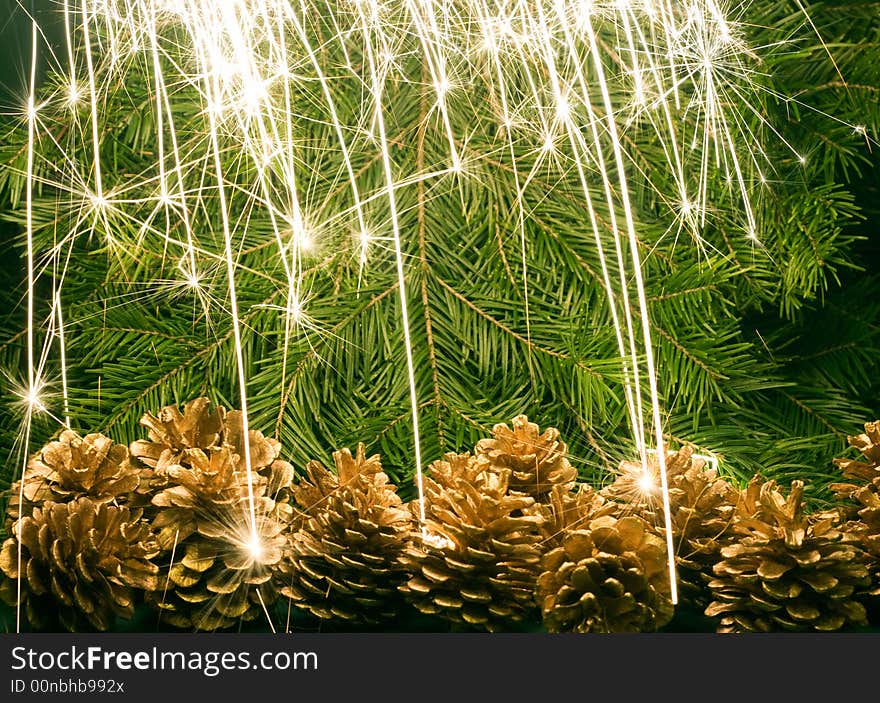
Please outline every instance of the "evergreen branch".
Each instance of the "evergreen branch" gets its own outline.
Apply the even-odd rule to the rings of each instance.
[[[568,354],[540,346],[528,340],[482,309],[462,294],[456,290],[436,274],[432,277],[446,290],[452,295],[483,318],[526,347],[552,357],[563,360],[572,360]],[[579,360],[574,360],[575,364],[581,369],[594,376],[601,378],[601,374]]]

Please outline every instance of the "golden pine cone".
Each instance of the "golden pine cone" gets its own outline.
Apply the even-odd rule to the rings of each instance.
[[[880,540],[880,477],[876,477],[872,482],[857,489],[851,496],[856,503],[858,519],[857,523],[873,540]],[[880,558],[880,545],[874,544],[869,551]]]
[[[621,461],[616,476],[611,484],[602,488],[600,492],[603,497],[640,511],[646,519],[653,520],[658,519],[663,522],[662,509],[661,482],[660,467],[655,454],[648,454],[646,466],[639,461]],[[679,452],[666,452],[666,470],[668,486],[671,493],[675,479],[693,469],[697,471],[705,470],[705,460],[693,458],[693,448],[685,446]]]
[[[871,578],[871,585],[863,594],[867,596],[880,596],[880,476],[871,483],[860,488],[850,495],[856,504],[856,519],[847,521],[839,527],[844,533],[864,550],[869,557],[868,567]],[[870,613],[873,621],[876,610]]]
[[[12,537],[5,541],[0,552],[0,568],[6,576],[0,591],[7,604],[18,604],[18,577],[21,576],[21,606],[30,624],[40,629],[54,626],[55,621],[68,630],[77,631],[88,628],[103,631],[108,630],[116,617],[129,618],[133,615],[137,591],[152,591],[158,587],[158,567],[151,561],[160,551],[140,510],[102,503],[83,496],[67,503],[46,502],[15,523]],[[22,557],[19,570],[19,545]]]
[[[273,462],[269,478],[254,472],[252,483],[255,522],[251,516],[251,502],[246,473],[239,465],[238,457],[228,445],[222,448],[185,450],[181,464],[171,464],[165,468],[166,486],[153,497],[153,503],[158,509],[152,524],[161,547],[170,560],[163,567],[159,589],[147,600],[161,611],[163,620],[178,627],[208,630],[227,628],[242,620],[254,620],[278,597],[271,582],[272,571],[281,559],[289,511],[279,511],[276,503],[266,492],[271,485],[288,491],[293,469],[284,462]]]
[[[208,398],[202,397],[186,403],[182,413],[176,405],[164,406],[156,416],[148,412],[141,420],[141,424],[148,428],[148,439],[131,443],[131,453],[154,472],[144,472],[155,491],[165,487],[165,470],[172,465],[188,466],[189,450],[200,450],[204,452],[229,447],[239,470],[246,473],[246,468],[242,412],[237,410],[228,411],[220,405],[212,407]],[[277,511],[289,511],[290,489],[293,472],[292,467],[279,459],[281,447],[277,440],[265,437],[261,431],[249,429],[250,470],[267,478],[290,475],[290,479],[267,487],[267,495],[275,500]]]
[[[126,502],[130,494],[138,489],[140,481],[140,471],[130,463],[127,448],[100,434],[89,434],[83,437],[71,430],[64,430],[57,439],[49,442],[29,460],[23,480],[15,481],[10,490],[10,498],[7,508],[6,532],[11,531],[12,525],[21,515],[31,515],[34,508],[40,508],[46,502],[68,502],[79,497],[89,497],[95,502]],[[24,510],[20,505],[20,499],[24,500]]]
[[[525,414],[513,418],[512,429],[505,423],[495,425],[492,438],[480,440],[475,451],[478,461],[487,464],[485,468],[496,472],[506,469],[510,471],[509,490],[526,494],[541,502],[547,498],[555,485],[567,488],[573,487],[578,475],[566,457],[567,445],[559,439],[559,430],[550,427],[541,433],[538,425],[529,421]]]
[[[551,501],[554,530],[548,542],[553,547],[542,556],[536,594],[545,626],[549,632],[639,632],[656,630],[671,619],[673,610],[670,598],[665,543],[648,522],[636,516],[619,517],[619,506],[606,501],[587,486],[576,493],[555,489]]]
[[[554,487],[546,502],[538,505],[531,511],[540,513],[543,519],[540,529],[543,537],[541,545],[545,552],[560,546],[566,533],[578,529],[585,529],[591,520],[606,515],[621,516],[621,506],[606,499],[587,484],[578,484],[574,490],[558,486]]]
[[[857,598],[870,582],[865,554],[852,537],[838,528],[836,516],[823,515],[809,517],[804,514],[803,482],[794,480],[788,499],[784,498],[773,481],[763,483],[756,477],[745,490],[734,516],[731,541],[720,550],[722,558],[714,567],[715,577],[709,584],[714,599],[706,609],[708,616],[721,616],[718,632],[765,632],[777,630],[806,631],[830,631],[849,626],[866,624],[866,610]]]
[[[470,627],[490,631],[504,630],[510,623],[523,620],[534,608],[534,590],[540,553],[539,546],[542,517],[534,512],[534,497],[509,492],[510,469],[491,471],[469,454],[447,454],[444,460],[432,463],[430,477],[425,477],[426,520],[422,532],[414,531],[411,545],[401,554],[401,561],[413,576],[399,588],[420,612],[439,616]]]
[[[871,557],[869,567],[871,572],[873,587],[867,593],[873,596],[880,596],[880,420],[866,423],[864,434],[848,437],[849,444],[860,451],[866,461],[838,458],[833,461],[841,470],[847,482],[835,483],[830,486],[839,499],[838,510],[847,521],[841,528],[858,541],[860,545]]]
[[[148,440],[135,440],[130,447],[130,453],[152,469],[161,469],[168,465],[179,463],[187,449],[206,449],[222,445],[222,437],[226,412],[222,406],[211,407],[210,399],[202,397],[185,403],[182,414],[177,405],[164,406],[156,416],[149,412],[142,417],[140,424],[148,429]]]
[[[167,465],[185,463],[186,451],[192,449],[208,450],[229,445],[240,461],[244,460],[243,424],[241,411],[236,410],[230,411],[219,405],[212,407],[209,398],[201,397],[185,403],[182,413],[177,405],[164,406],[156,416],[149,412],[142,417],[141,424],[148,429],[148,440],[135,440],[131,445],[131,453],[149,467],[160,470]],[[248,435],[250,450],[251,467],[255,470],[263,469],[276,460],[280,452],[280,443],[276,440],[267,438],[257,430],[250,429]]]
[[[739,493],[728,481],[719,477],[715,468],[707,468],[705,460],[694,458],[692,447],[684,447],[678,451],[667,453],[666,468],[674,546],[676,557],[677,584],[685,602],[704,609],[711,598],[707,583],[712,579],[712,567],[719,557],[722,541],[731,524],[735,507],[739,499]],[[640,516],[665,534],[665,523],[659,462],[651,455],[645,468],[640,462],[622,462],[616,480],[601,491],[602,496],[619,503],[623,512]]]
[[[860,487],[848,494],[855,507],[855,518],[845,523],[841,528],[858,541],[859,545],[871,556],[870,568],[872,573],[873,588],[869,591],[870,595],[880,595],[880,475],[869,483]]]
[[[867,461],[862,461],[844,458],[839,458],[834,460],[835,465],[841,469],[846,477],[857,481],[863,484],[872,481],[880,472],[880,420],[865,423],[865,433],[848,437],[849,444],[854,448],[859,450]]]
[[[413,518],[405,508],[381,466],[379,454],[366,458],[364,444],[359,444],[354,457],[347,448],[334,453],[335,473],[314,460],[306,466],[307,476],[293,488],[294,499],[300,511],[298,528],[291,532],[278,579],[281,592],[296,605],[323,619],[337,619],[355,623],[373,624],[389,620],[396,615],[402,602],[396,587],[407,578],[398,558],[408,540]]]
[[[860,499],[855,494],[870,486],[879,484],[880,474],[880,420],[872,422],[865,423],[865,434],[847,437],[850,446],[860,451],[866,461],[847,458],[835,458],[834,463],[842,472],[847,482],[835,483],[830,486],[841,502],[841,509],[845,517],[855,519],[857,514],[865,507],[864,503],[865,495]]]

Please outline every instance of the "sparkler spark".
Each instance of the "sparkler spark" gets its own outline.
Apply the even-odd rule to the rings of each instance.
[[[398,281],[399,295],[411,406],[411,414],[413,427],[416,480],[418,495],[420,524],[424,527],[426,515],[421,453],[421,441],[419,429],[419,407],[411,339],[406,290],[406,279],[395,190],[394,179],[386,133],[383,106],[383,88],[378,75],[372,42],[372,32],[366,15],[361,10],[361,24],[371,80],[371,91],[373,98],[380,143],[382,160],[387,190],[387,196],[390,211]],[[376,17],[378,11],[374,9],[371,14]]]
[[[256,562],[261,554],[249,443],[247,306],[276,312],[284,321],[280,418],[286,410],[290,339],[320,333],[320,325],[308,314],[309,272],[339,232],[358,267],[359,292],[374,249],[393,251],[421,524],[425,517],[416,361],[408,304],[407,232],[398,191],[447,177],[459,184],[468,178],[472,159],[457,107],[475,84],[484,89],[495,114],[501,157],[512,170],[515,193],[512,231],[519,248],[527,362],[534,385],[528,198],[540,174],[572,168],[584,209],[583,227],[594,243],[623,372],[627,422],[645,473],[643,490],[662,494],[672,599],[677,600],[661,399],[642,262],[643,252],[631,196],[636,179],[656,188],[674,228],[688,230],[700,247],[712,211],[710,179],[722,173],[743,214],[743,237],[758,244],[760,228],[751,194],[773,169],[754,131],[756,123],[778,137],[804,165],[806,161],[746,98],[753,89],[752,49],[724,0],[348,0],[338,3],[274,0],[64,0],[67,70],[55,95],[37,104],[37,26],[33,25],[33,51],[26,116],[28,137],[25,201],[27,248],[27,412],[22,434],[26,467],[32,415],[42,409],[43,361],[37,359],[35,291],[42,270],[34,247],[33,192],[37,184],[50,184],[70,197],[69,230],[46,255],[53,278],[51,325],[59,344],[65,423],[70,426],[62,292],[66,264],[80,233],[100,232],[114,245],[111,219],[118,216],[136,224],[139,244],[156,237],[176,268],[169,289],[216,317],[217,309],[231,320],[248,487],[249,536],[241,544]],[[130,73],[140,75],[150,87],[155,130],[155,168],[118,184],[102,162],[102,123],[113,93]],[[422,172],[401,174],[393,156],[401,138],[392,134],[389,88],[404,80],[416,84],[427,106],[420,129],[436,128],[445,160]],[[55,167],[60,176],[35,175],[34,160],[41,136],[65,151],[41,121],[41,111],[61,108],[76,127],[81,113],[88,158],[81,163],[66,154]],[[649,129],[661,145],[671,192],[641,174],[627,146],[635,129]],[[244,302],[237,282],[255,274],[274,281],[284,296],[283,304]],[[258,247],[276,247],[278,270],[253,272],[242,263],[243,253]],[[309,143],[297,129],[306,121],[327,126],[329,143]],[[340,156],[338,173],[321,174],[323,151]],[[112,247],[114,257],[136,263],[138,248]],[[420,59],[419,77],[410,80],[406,66],[412,55]],[[364,175],[375,162],[381,169],[381,186]],[[339,191],[349,194],[346,208],[332,212]],[[656,456],[659,484],[647,468],[649,455]],[[865,125],[854,125],[853,132],[870,140]],[[336,66],[327,62],[328,53],[343,57]],[[372,215],[387,206],[384,224]],[[226,301],[211,297],[215,290],[225,290]],[[352,79],[363,94],[352,99]],[[746,115],[730,107],[745,102]],[[334,196],[320,192],[327,182]]]
[[[249,556],[254,562],[259,562],[263,554],[263,546],[260,538],[258,534],[254,532],[250,537],[246,547]]]
[[[35,107],[37,54],[38,50],[36,21],[32,20],[32,46],[27,117],[28,130],[26,186],[26,204],[27,290],[27,391],[26,397],[27,409],[23,431],[21,480],[18,499],[20,505],[24,505],[24,475],[27,469],[32,418],[35,411],[39,411],[42,406],[40,399],[35,364],[34,286],[33,203],[34,180],[33,175],[35,142],[36,112]],[[17,603],[21,602],[22,545],[19,539],[17,549]],[[16,630],[20,631],[21,610],[19,605],[16,610]]]

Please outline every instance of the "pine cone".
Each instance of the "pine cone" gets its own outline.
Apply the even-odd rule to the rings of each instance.
[[[140,421],[148,430],[149,440],[137,440],[131,444],[131,453],[155,472],[149,476],[154,491],[165,487],[165,470],[172,465],[188,466],[188,450],[197,449],[207,452],[225,447],[230,448],[240,472],[246,472],[242,413],[238,410],[228,411],[220,405],[212,409],[208,398],[203,397],[187,402],[182,413],[175,404],[161,409],[156,417],[148,412]],[[289,513],[290,490],[293,468],[278,459],[281,447],[277,440],[265,437],[262,432],[251,429],[248,434],[251,470],[270,480],[266,494],[276,502],[276,511]],[[289,472],[289,479],[272,486],[272,478],[285,478]]]
[[[545,552],[560,546],[566,533],[578,529],[585,529],[591,520],[607,515],[621,517],[621,506],[604,498],[601,494],[596,492],[588,484],[578,484],[576,488],[571,490],[557,485],[548,497],[547,502],[539,505],[531,512],[539,512],[543,518],[540,528],[542,536],[541,545]]]
[[[567,488],[573,487],[578,474],[566,458],[567,447],[559,438],[559,430],[549,427],[542,435],[537,424],[531,423],[524,414],[512,419],[513,429],[502,423],[493,428],[494,438],[480,440],[476,447],[476,458],[486,465],[485,469],[498,472],[507,468],[510,472],[509,486],[511,492],[519,492],[530,496],[539,502],[546,500],[554,486],[558,485]]]
[[[566,493],[557,489],[552,496],[554,534],[551,543],[554,547],[542,556],[536,594],[545,626],[551,632],[639,632],[656,630],[671,619],[673,611],[669,593],[665,543],[646,521],[636,516],[614,517],[620,507],[605,500],[586,486],[577,493]]]
[[[2,584],[2,598],[12,606],[18,602],[18,577],[21,576],[21,606],[29,622],[36,628],[52,627],[56,619],[66,630],[77,631],[87,628],[104,631],[111,627],[115,617],[130,618],[133,614],[137,590],[152,591],[158,586],[157,567],[151,560],[158,554],[158,547],[140,510],[115,506],[83,497],[66,503],[46,502],[15,524],[13,537],[5,541],[0,552],[0,568],[7,577]],[[19,570],[19,543],[21,548],[21,558]]]
[[[167,486],[153,497],[153,504],[160,509],[152,521],[159,543],[171,560],[163,568],[159,590],[151,596],[150,602],[162,611],[163,620],[178,627],[212,630],[230,627],[238,621],[256,619],[278,594],[270,582],[273,567],[281,560],[288,511],[279,511],[276,503],[267,493],[268,486],[280,486],[287,491],[293,468],[284,462],[275,461],[270,466],[270,477],[254,473],[252,485],[256,523],[256,544],[254,538],[247,476],[229,445],[222,448],[185,450],[180,463],[165,467]]]
[[[728,481],[718,477],[717,470],[706,468],[706,461],[692,458],[693,448],[685,447],[678,451],[667,453],[666,468],[673,536],[676,558],[677,584],[683,596],[683,601],[703,609],[712,598],[707,585],[712,577],[712,567],[719,557],[723,537],[730,526],[739,493]],[[626,513],[638,515],[665,534],[665,517],[663,510],[660,469],[656,457],[650,457],[646,468],[639,462],[621,462],[618,478],[601,492],[604,497],[618,502]]]
[[[832,631],[847,626],[866,624],[866,611],[855,598],[869,583],[866,556],[850,536],[838,529],[835,517],[823,515],[810,518],[803,513],[803,482],[794,481],[788,499],[784,498],[773,481],[762,483],[757,477],[749,484],[735,513],[731,541],[721,549],[722,559],[714,567],[715,578],[709,583],[714,599],[705,611],[708,616],[722,616],[718,632],[766,632],[776,630],[809,631]]]
[[[870,483],[857,489],[849,494],[849,498],[855,503],[856,519],[845,522],[840,528],[868,554],[869,558],[868,566],[871,577],[871,586],[865,591],[864,596],[880,596],[880,476]],[[876,609],[876,601],[870,604]],[[873,610],[870,617],[876,617]]]
[[[364,445],[359,443],[355,457],[347,448],[334,453],[335,473],[313,460],[306,467],[307,477],[293,488],[294,499],[300,510],[299,527],[290,534],[286,556],[280,567],[280,591],[296,605],[323,619],[339,619],[354,623],[373,624],[389,620],[396,615],[402,602],[396,587],[407,578],[398,557],[408,539],[413,521],[381,467],[379,454],[366,458]]]
[[[834,491],[841,502],[841,508],[845,517],[855,519],[860,510],[864,507],[863,502],[855,494],[866,487],[874,484],[880,477],[880,420],[866,423],[864,434],[848,437],[848,441],[851,446],[859,450],[867,461],[844,458],[834,459],[834,464],[842,470],[843,475],[849,482],[831,484],[830,488]]]
[[[851,482],[831,484],[831,489],[835,491],[840,502],[838,507],[844,518],[849,520],[841,528],[858,541],[860,545],[871,557],[869,566],[872,577],[872,587],[866,595],[880,596],[880,421],[865,423],[865,434],[848,437],[849,444],[859,450],[868,461],[861,461],[844,458],[834,459],[835,465],[842,469],[843,476]]]
[[[646,520],[663,522],[660,467],[656,455],[648,455],[646,467],[639,461],[621,461],[615,480],[609,485],[601,489],[600,493],[605,498],[638,510]],[[706,463],[700,459],[693,459],[693,448],[685,447],[676,452],[667,452],[666,457],[667,482],[671,492],[674,479],[684,474],[690,469],[703,470]]]
[[[156,416],[149,412],[141,418],[140,424],[148,429],[149,440],[137,440],[130,445],[131,454],[151,468],[161,470],[166,466],[179,463],[188,449],[206,449],[222,445],[222,437],[226,412],[221,406],[215,406],[212,410],[209,398],[201,397],[186,403],[182,414],[176,404],[163,407]]]
[[[10,498],[7,508],[6,531],[11,534],[12,525],[22,514],[30,516],[34,508],[40,508],[48,501],[60,503],[67,502],[79,497],[90,497],[95,503],[126,502],[129,495],[139,487],[139,470],[130,463],[127,448],[100,434],[90,434],[82,437],[72,430],[64,430],[56,440],[49,442],[28,461],[23,481],[15,481],[10,490]],[[20,499],[25,502],[21,510]]]
[[[506,629],[510,623],[523,620],[534,607],[534,588],[540,554],[538,545],[543,518],[531,512],[536,504],[532,497],[508,492],[511,469],[491,471],[469,454],[447,454],[445,460],[433,463],[430,477],[425,477],[426,520],[423,533],[413,532],[413,543],[401,554],[401,561],[413,576],[399,588],[418,610],[483,630],[494,631]]]

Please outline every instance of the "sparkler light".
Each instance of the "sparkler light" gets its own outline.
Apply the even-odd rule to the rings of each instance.
[[[263,553],[263,546],[258,534],[252,534],[247,544],[247,551],[250,558],[255,562],[259,562]]]
[[[655,488],[655,484],[654,477],[648,472],[646,470],[640,479],[639,478],[638,485],[641,491],[646,494],[649,494],[653,492]]]
[[[42,165],[41,179],[70,196],[69,229],[49,254],[33,250],[34,156],[41,138],[56,139],[42,124],[36,98],[37,27],[33,25],[33,55],[27,111],[28,155],[26,181],[28,410],[23,443],[26,458],[31,415],[40,408],[41,364],[37,357],[34,290],[43,271],[54,272],[52,324],[59,340],[66,422],[68,389],[62,308],[64,277],[72,249],[94,233],[102,233],[113,256],[133,267],[144,242],[158,242],[176,266],[177,295],[198,303],[204,317],[229,317],[242,422],[250,533],[244,547],[255,561],[261,554],[249,443],[250,354],[257,334],[246,321],[248,309],[276,310],[283,318],[280,419],[297,377],[289,350],[294,338],[326,335],[306,309],[310,280],[337,233],[358,267],[358,291],[369,271],[373,251],[388,249],[393,255],[404,362],[382,381],[407,383],[419,517],[425,523],[417,343],[408,292],[411,283],[406,218],[412,184],[423,192],[444,183],[465,192],[477,164],[500,162],[514,174],[513,236],[518,240],[527,355],[532,385],[539,383],[531,361],[534,352],[529,198],[545,174],[575,174],[583,228],[591,240],[621,362],[624,399],[632,445],[646,473],[643,490],[662,494],[672,600],[677,598],[666,467],[666,436],[643,262],[646,248],[637,223],[634,191],[646,182],[666,209],[673,233],[688,232],[703,250],[713,208],[711,182],[720,173],[742,213],[741,236],[758,243],[760,227],[752,195],[773,168],[755,132],[763,128],[784,139],[747,99],[754,86],[753,50],[724,0],[349,0],[339,3],[281,0],[81,0],[77,8],[63,2],[67,52],[65,80],[45,104],[72,113],[73,137],[88,144],[91,158]],[[149,85],[154,167],[120,181],[108,170],[102,129],[113,96],[131,78]],[[471,91],[493,107],[498,147],[481,154],[459,109]],[[438,134],[444,160],[405,174],[394,154],[415,131],[423,136],[430,129]],[[635,130],[648,130],[658,141],[665,168],[660,178],[644,171],[630,150]],[[254,276],[268,279],[282,291],[284,304],[252,303],[239,282]],[[415,86],[425,106],[418,125],[392,110],[400,85]],[[259,271],[242,264],[247,252],[262,248],[276,249],[276,270]],[[130,251],[113,234],[117,219],[138,230]],[[312,140],[302,125],[327,125],[326,140]],[[650,454],[659,466],[659,487],[647,467]],[[807,158],[785,142],[802,164]],[[730,107],[745,102],[748,115]],[[415,55],[418,77],[409,71]],[[40,268],[40,253],[52,266]]]
[[[32,49],[27,114],[28,135],[27,146],[26,201],[27,279],[27,391],[26,395],[27,407],[23,431],[22,466],[23,477],[27,466],[33,413],[41,410],[42,404],[39,398],[39,383],[36,376],[35,355],[35,343],[34,294],[35,278],[33,232],[33,200],[34,184],[33,173],[37,111],[35,106],[37,54],[38,50],[36,21],[32,21],[31,43]],[[22,556],[22,546],[19,540],[17,552],[17,569],[21,574]],[[22,480],[19,492],[19,505],[24,503],[24,483]],[[21,581],[20,576],[17,583],[17,600],[21,602]],[[20,631],[20,606],[16,612],[16,629]]]

